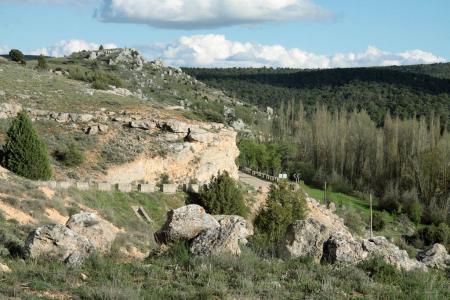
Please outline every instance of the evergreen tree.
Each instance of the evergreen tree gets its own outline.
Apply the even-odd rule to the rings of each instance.
[[[304,219],[306,215],[307,207],[305,196],[303,192],[294,190],[288,181],[282,181],[272,185],[268,197],[266,205],[257,215],[254,223],[256,232],[253,242],[260,248],[267,246],[270,248],[275,246],[285,233],[288,226],[298,220]]]
[[[38,135],[32,124],[31,120],[25,111],[21,111],[13,121],[11,126],[7,133],[7,139],[4,147],[3,166],[13,172],[24,177],[35,180],[47,180],[51,178],[52,174],[46,146]]]
[[[99,50],[100,51],[104,50],[104,46],[102,45],[100,45]]]
[[[226,171],[216,177],[213,177],[209,185],[205,185],[200,192],[199,199],[200,205],[204,207],[207,212],[211,214],[217,214],[236,215],[245,216],[247,212],[247,209],[244,202],[242,193],[234,179],[230,177]]]
[[[23,62],[24,61],[24,57],[23,53],[19,50],[15,49],[12,49],[9,53],[9,55],[13,61],[19,62]]]
[[[40,55],[38,59],[38,61],[37,68],[41,70],[47,70],[48,68],[47,62],[44,56],[42,55]]]

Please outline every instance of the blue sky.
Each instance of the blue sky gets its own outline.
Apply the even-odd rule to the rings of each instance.
[[[444,62],[450,59],[450,0],[341,0],[337,1],[311,0],[136,0],[0,0],[0,51],[4,52],[11,48],[18,48],[30,53],[42,53],[59,56],[81,48],[93,48],[100,44],[141,49],[148,58],[159,57],[174,65],[219,66],[277,66],[308,67],[312,68]]]

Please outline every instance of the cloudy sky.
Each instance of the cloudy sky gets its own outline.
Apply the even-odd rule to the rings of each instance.
[[[241,0],[0,0],[0,53],[6,53],[12,48],[18,48],[27,53],[62,56],[85,49],[96,49],[101,43],[107,47],[130,47],[139,49],[148,59],[161,58],[171,65],[208,67],[261,66],[311,68],[322,68],[447,62],[450,58],[450,0]]]

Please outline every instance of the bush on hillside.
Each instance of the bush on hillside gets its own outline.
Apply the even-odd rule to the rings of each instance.
[[[34,128],[32,124],[31,120],[25,111],[21,111],[13,121],[7,133],[7,139],[4,147],[3,164],[4,167],[17,174],[24,177],[35,180],[47,180],[51,178],[52,173],[46,146]]]
[[[383,196],[379,201],[379,209],[389,211],[387,212],[396,213],[400,213],[401,211],[401,205],[398,187],[397,187],[392,184],[388,184],[388,185]]]
[[[426,246],[427,245],[431,245],[435,243],[440,243],[445,245],[449,243],[450,243],[450,227],[446,224],[441,222],[438,226],[432,225],[424,227],[420,229],[419,228],[418,234],[419,238],[423,240]]]
[[[199,194],[199,205],[203,206],[208,213],[218,215],[222,214],[227,215],[236,215],[245,216],[247,213],[247,209],[244,202],[243,194],[236,181],[229,176],[228,172],[223,172],[217,176],[213,176],[209,184],[203,186]]]
[[[24,61],[24,56],[22,52],[20,50],[16,49],[12,49],[9,53],[10,59],[16,62],[20,62]]]
[[[283,181],[272,185],[265,206],[256,217],[254,222],[255,228],[254,246],[262,250],[265,248],[274,249],[279,240],[284,236],[288,226],[294,222],[294,221],[304,219],[306,215],[307,209],[306,199],[305,195],[301,190],[295,191],[288,181]]]
[[[386,224],[385,225],[385,221],[383,217],[383,213],[379,212],[374,212],[373,215],[373,230],[378,231],[379,231],[383,230]]]
[[[72,143],[65,149],[55,151],[54,155],[56,159],[65,165],[69,167],[72,167],[81,165],[84,161],[84,153],[75,146],[76,145]]]
[[[37,68],[40,70],[47,70],[48,68],[47,62],[44,56],[42,55],[40,55],[37,62]]]
[[[410,220],[417,225],[418,224],[420,223],[422,214],[422,207],[419,201],[418,200],[411,203],[409,203],[405,206],[406,212]]]

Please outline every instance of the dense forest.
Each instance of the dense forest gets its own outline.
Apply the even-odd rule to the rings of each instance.
[[[296,105],[294,101],[282,104],[273,125],[272,140],[268,142],[249,140],[240,141],[241,154],[238,160],[239,164],[274,174],[283,171],[290,173],[300,173],[304,182],[321,187],[326,180],[336,191],[348,193],[354,190],[373,193],[380,198],[380,208],[396,213],[408,213],[415,222],[436,223],[449,222],[450,194],[450,136],[446,128],[442,128],[439,118],[432,114],[426,117],[403,119],[386,114],[382,127],[378,127],[365,110],[349,112],[345,110],[330,111],[323,105],[317,105],[313,113],[308,116],[302,103]]]
[[[325,104],[330,110],[335,111],[343,108],[349,111],[365,109],[378,126],[382,125],[387,113],[404,118],[429,115],[434,112],[439,114],[443,126],[448,122],[450,114],[450,64],[412,66],[313,70],[256,68],[206,69],[185,68],[185,72],[210,85],[223,90],[230,95],[251,104],[257,105],[263,108],[267,106],[279,108],[283,101],[292,100],[296,102],[303,102],[307,114],[312,114],[317,103]]]

